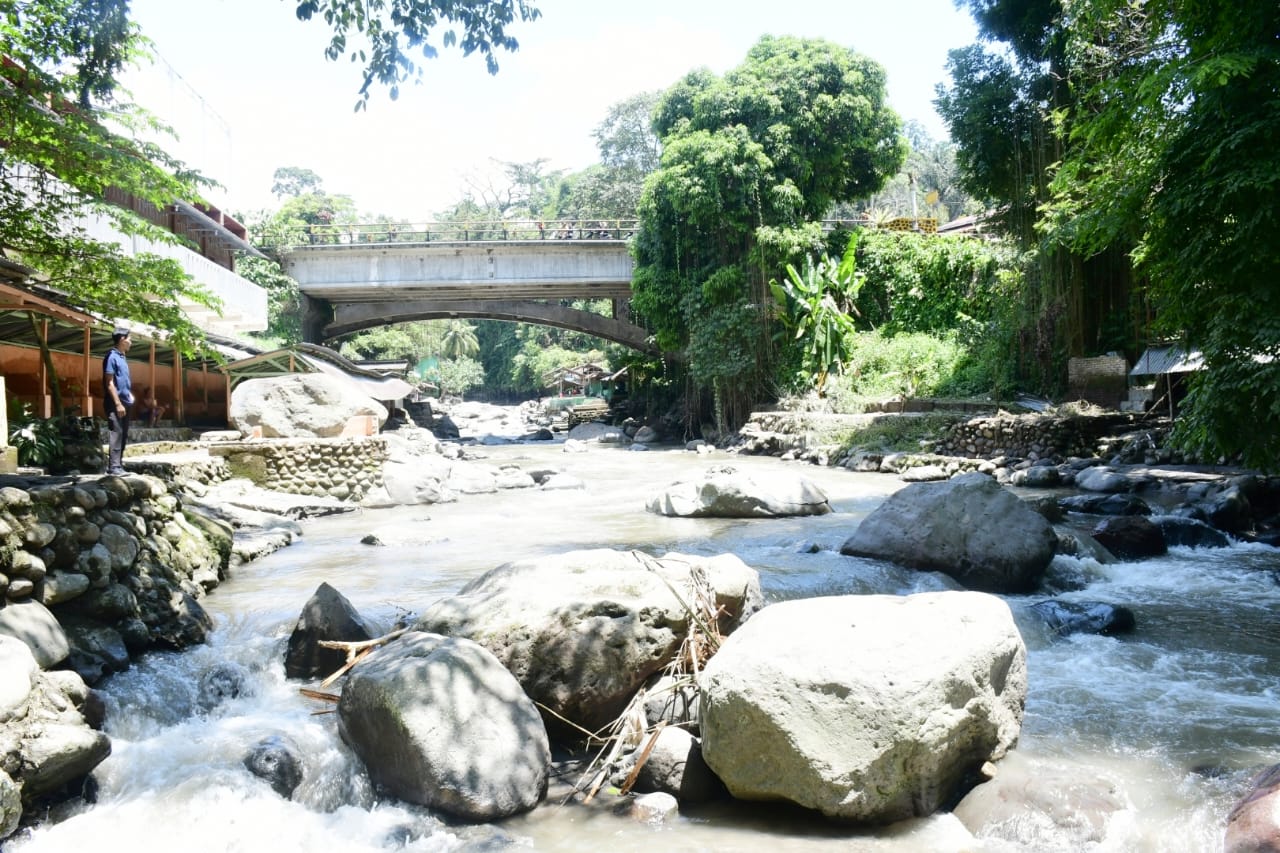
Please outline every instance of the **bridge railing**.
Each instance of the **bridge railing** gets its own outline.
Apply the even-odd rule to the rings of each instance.
[[[399,243],[410,244],[493,241],[576,240],[625,240],[636,234],[638,219],[561,219],[545,220],[405,223],[309,225],[304,228],[297,242],[302,245],[377,244]]]
[[[507,220],[456,222],[338,224],[310,224],[284,242],[292,245],[425,244],[500,241],[510,242],[544,240],[627,240],[636,233],[639,224],[637,219],[585,219],[528,220]],[[866,218],[822,220],[823,229],[829,231],[839,228],[851,229],[870,227],[931,232],[936,231],[937,220],[900,218],[885,222],[874,222]]]

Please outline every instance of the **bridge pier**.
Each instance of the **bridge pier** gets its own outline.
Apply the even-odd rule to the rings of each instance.
[[[323,344],[326,339],[325,328],[334,322],[334,310],[332,305],[326,300],[314,298],[304,293],[299,293],[302,315],[302,338],[305,343]]]

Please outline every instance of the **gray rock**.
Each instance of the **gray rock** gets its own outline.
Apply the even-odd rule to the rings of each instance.
[[[29,599],[21,602],[12,602],[0,608],[0,634],[12,637],[25,643],[42,669],[49,669],[64,661],[70,653],[70,646],[62,626],[48,609],[37,601]]]
[[[59,791],[87,775],[110,754],[111,744],[107,736],[79,723],[48,723],[42,726],[38,738],[25,740],[23,746],[24,771],[22,777],[23,797],[29,800]]]
[[[650,426],[641,426],[636,432],[632,439],[639,444],[652,444],[658,442],[660,439],[658,432]]]
[[[637,775],[636,790],[640,792],[659,792],[673,795],[682,805],[703,803],[725,795],[724,787],[705,762],[698,739],[686,731],[673,727],[666,727],[659,732],[653,748]]]
[[[1057,539],[1050,522],[986,474],[970,473],[937,484],[913,484],[896,492],[864,519],[855,532],[841,547],[841,554],[884,559],[911,568],[946,573],[970,589],[1008,593],[1028,592],[1035,589],[1056,552]]]
[[[1000,840],[1023,850],[1084,850],[1107,846],[1112,839],[1110,826],[1133,818],[1135,810],[1122,793],[1119,784],[1094,767],[1075,766],[1062,762],[1035,761],[1014,750],[1000,764],[995,778],[977,786],[964,797],[954,810],[954,815],[974,836]]]
[[[929,464],[910,467],[901,472],[900,479],[908,483],[921,482],[930,482],[946,480],[950,477],[945,469],[938,465]]]
[[[292,740],[282,735],[271,735],[257,742],[243,758],[243,764],[252,774],[264,780],[282,797],[289,799],[304,777],[304,765],[299,748]]]
[[[1280,849],[1280,764],[1275,764],[1263,771],[1252,780],[1249,791],[1233,809],[1228,817],[1223,849],[1223,853],[1267,853]]]
[[[45,576],[40,595],[40,601],[45,605],[51,607],[70,601],[83,594],[90,588],[90,579],[83,574],[59,570],[55,570]]]
[[[362,641],[374,638],[378,634],[360,615],[343,595],[327,583],[322,583],[305,605],[288,642],[285,660],[285,673],[288,678],[324,678],[341,668],[346,662],[345,651],[320,646],[321,641]]]
[[[1126,607],[1100,602],[1070,602],[1058,600],[1047,600],[1030,605],[1028,609],[1039,617],[1051,633],[1057,636],[1085,633],[1109,636],[1132,632],[1137,624],[1133,611]]]
[[[376,418],[379,426],[387,420],[388,412],[380,403],[362,394],[354,384],[323,373],[296,374],[250,379],[238,384],[232,394],[228,417],[229,424],[247,435],[260,428],[263,438],[282,437],[339,437],[352,417],[369,416]]]
[[[1010,477],[1010,485],[1030,488],[1047,488],[1061,485],[1062,478],[1056,467],[1038,465],[1023,470],[1015,471]]]
[[[338,707],[340,735],[364,762],[371,778],[397,798],[435,808],[467,821],[492,821],[530,810],[546,795],[551,748],[537,709],[514,678],[491,653],[470,640],[412,631],[368,657],[347,676]]]
[[[1058,501],[1063,510],[1087,514],[1110,515],[1150,515],[1152,511],[1150,505],[1139,497],[1124,493],[1114,493],[1105,495],[1091,494],[1069,496]]]
[[[1159,516],[1153,519],[1160,529],[1168,546],[1180,546],[1198,548],[1217,548],[1230,547],[1231,541],[1227,536],[1204,522],[1193,518],[1174,516]]]
[[[726,635],[763,604],[757,573],[731,554],[711,558],[674,554],[655,559],[642,553],[597,548],[514,562],[489,571],[463,588],[459,594],[436,602],[423,612],[416,629],[476,640],[498,656],[533,699],[550,709],[546,721],[553,734],[574,738],[581,735],[557,720],[556,714],[588,730],[596,730],[614,720],[639,688],[674,657],[690,629],[689,612],[673,590],[687,591],[694,571],[704,574],[723,611],[719,628]]]
[[[972,592],[941,592],[907,596],[855,595],[789,601],[767,606],[730,637],[708,663],[702,677],[702,749],[706,761],[736,799],[785,800],[841,820],[879,825],[933,813],[960,793],[967,777],[1014,746],[1019,734],[1027,688],[1026,649],[1007,605],[995,596]]]
[[[1074,486],[1082,490],[1098,492],[1129,492],[1136,491],[1148,482],[1150,478],[1142,475],[1136,476],[1117,471],[1105,466],[1096,466],[1086,468],[1077,473]]]
[[[200,708],[207,712],[216,708],[229,700],[253,694],[248,672],[243,666],[230,662],[221,662],[204,671],[198,680],[196,701]]]
[[[831,510],[826,494],[808,479],[789,473],[746,473],[727,466],[712,466],[696,479],[677,481],[651,497],[647,504],[648,511],[667,516],[690,517],[762,518],[829,514]]]
[[[1167,545],[1161,528],[1146,517],[1134,516],[1117,516],[1105,518],[1096,525],[1092,532],[1094,539],[1119,559],[1128,560],[1161,555],[1167,552]]]
[[[644,707],[647,724],[652,726],[661,722],[671,725],[679,726],[696,735],[699,727],[699,691],[690,677],[678,678],[663,674],[647,689]]]
[[[39,672],[39,667],[29,648],[21,641],[7,635],[0,635],[0,723],[8,722],[24,705],[31,693],[34,680]]]
[[[20,822],[23,811],[21,801],[21,791],[16,782],[4,771],[0,769],[0,840],[6,838],[16,830]]]

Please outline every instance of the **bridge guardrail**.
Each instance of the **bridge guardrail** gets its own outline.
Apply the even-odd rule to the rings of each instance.
[[[634,236],[639,226],[638,219],[610,219],[580,218],[576,219],[405,223],[329,224],[307,224],[294,239],[282,241],[274,245],[304,246],[311,245],[357,245],[401,243],[408,244],[461,243],[493,241],[511,242],[545,240],[626,240]],[[895,230],[936,231],[936,220],[900,218],[883,224],[866,219],[833,219],[821,221],[824,232],[840,228],[886,227]]]
[[[499,241],[576,240],[627,240],[636,233],[639,220],[603,219],[561,220],[543,220],[406,223],[307,225],[293,245],[330,245],[402,243],[409,244]]]

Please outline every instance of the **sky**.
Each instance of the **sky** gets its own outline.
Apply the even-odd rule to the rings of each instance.
[[[973,20],[948,0],[706,0],[536,0],[541,18],[509,28],[521,45],[516,53],[498,52],[499,74],[488,75],[483,57],[441,47],[438,58],[423,61],[422,85],[407,84],[394,102],[384,87],[374,90],[366,111],[353,111],[361,81],[358,64],[324,59],[330,32],[322,20],[297,21],[295,0],[132,0],[132,16],[171,71],[130,77],[136,98],[180,130],[180,139],[167,145],[178,156],[225,186],[210,197],[229,211],[247,212],[279,206],[270,190],[277,167],[303,167],[319,174],[326,192],[351,196],[361,212],[424,222],[462,198],[469,187],[493,181],[497,161],[528,162],[545,157],[548,170],[578,171],[599,160],[592,133],[612,105],[640,92],[665,89],[692,69],[705,66],[719,75],[741,63],[752,45],[764,34],[824,38],[867,55],[887,68],[889,101],[903,119],[920,121],[936,139],[947,135],[932,105],[936,84],[944,81],[947,51],[976,41]]]

